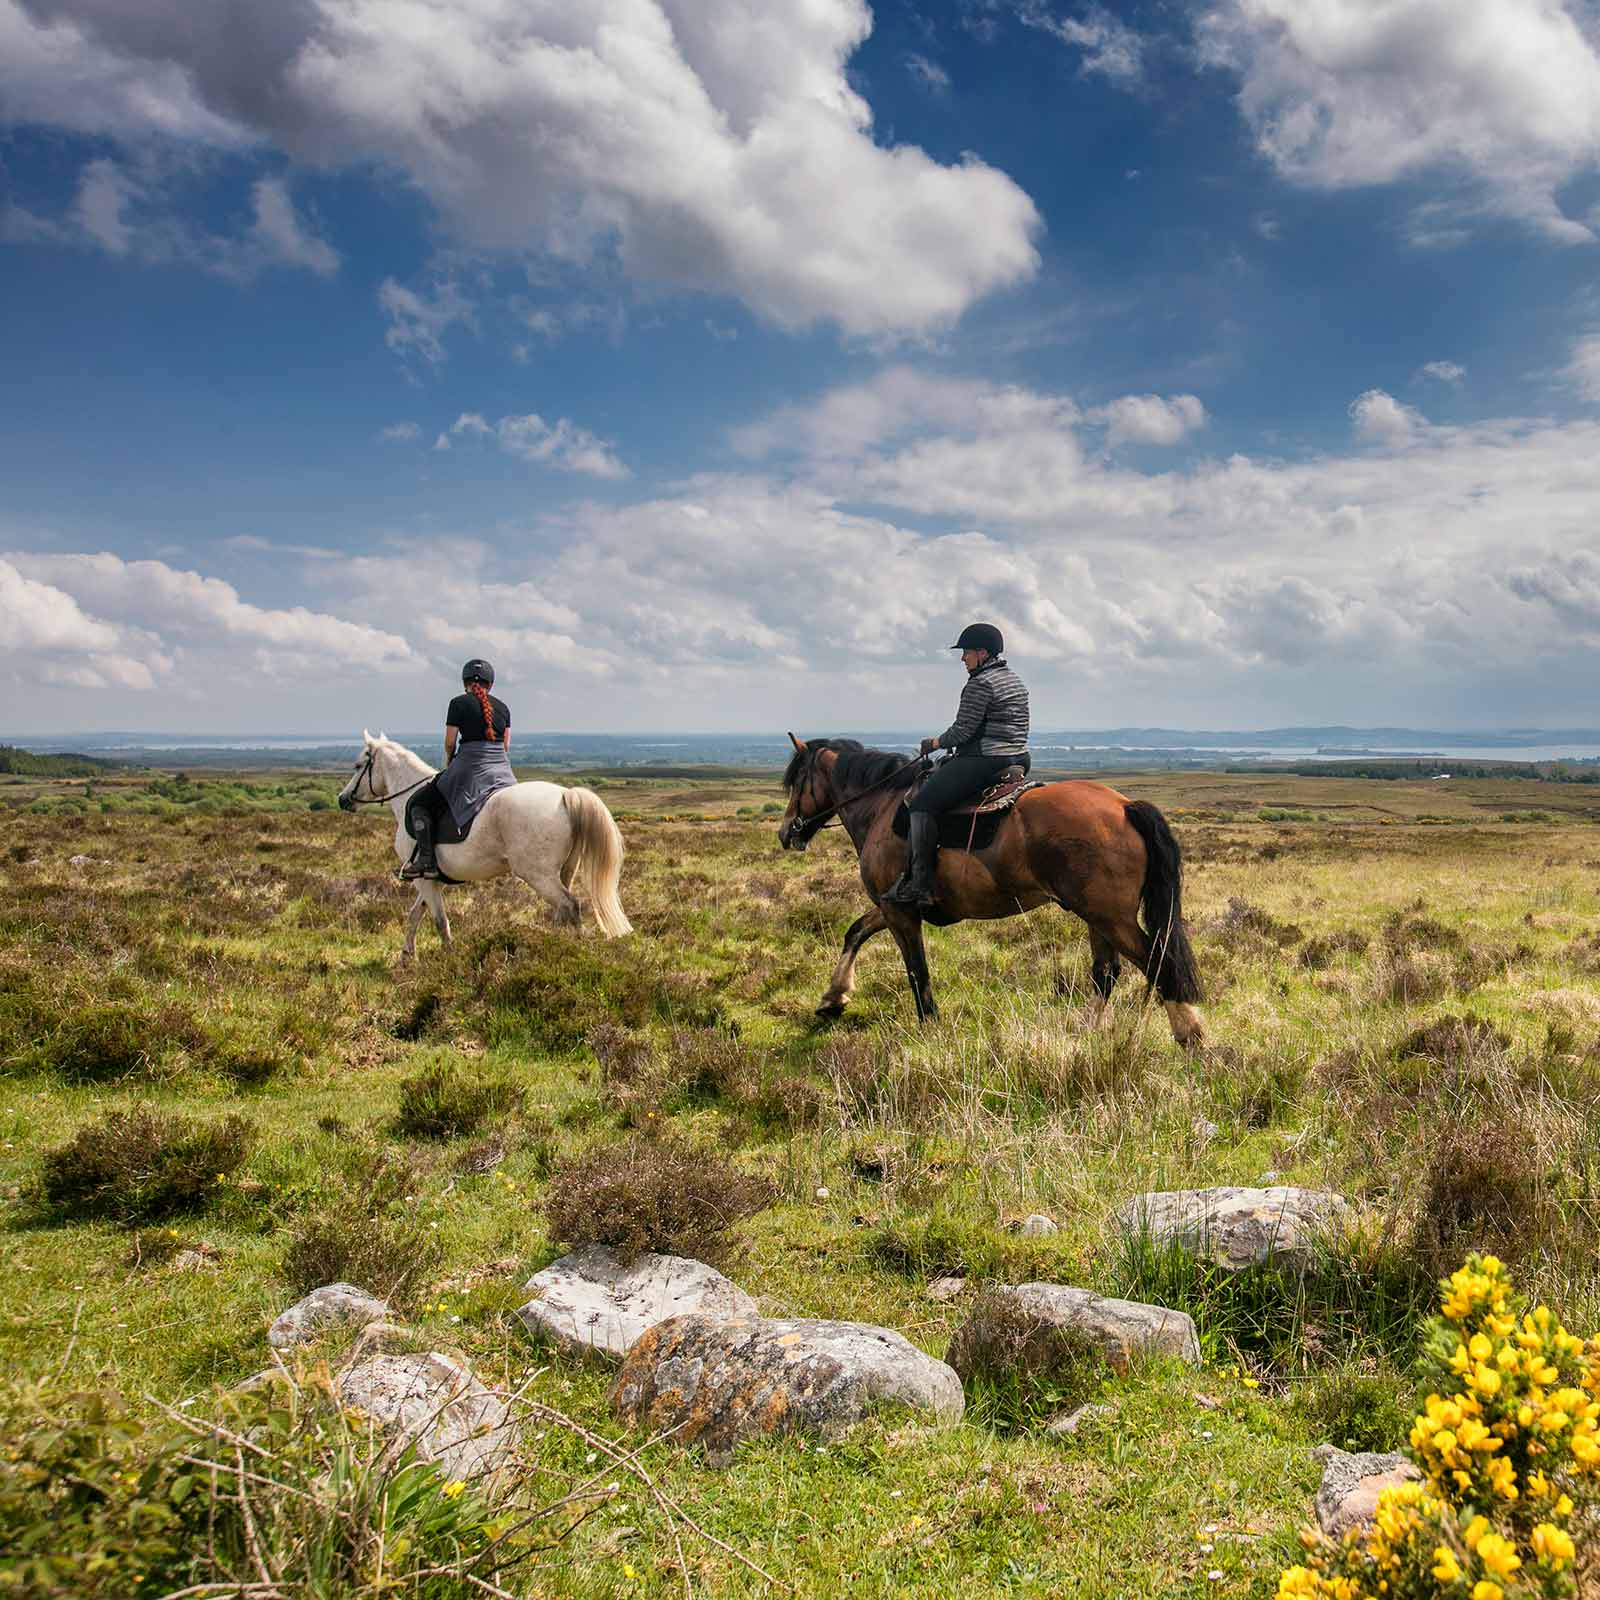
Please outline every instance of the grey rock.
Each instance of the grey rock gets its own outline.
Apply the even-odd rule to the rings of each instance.
[[[1056,1437],[1073,1436],[1083,1424],[1095,1417],[1115,1415],[1116,1407],[1105,1404],[1085,1403],[1069,1411],[1058,1414],[1046,1423],[1043,1431],[1047,1436]]]
[[[712,1465],[727,1465],[742,1440],[798,1430],[834,1438],[878,1405],[898,1405],[945,1422],[959,1419],[965,1407],[960,1380],[949,1367],[922,1352],[896,1332],[866,1324],[841,1321],[684,1316],[657,1324],[643,1335],[629,1352],[611,1392],[612,1407],[625,1421],[654,1433],[672,1428],[677,1443],[701,1442]]]
[[[1118,1212],[1118,1224],[1129,1234],[1147,1233],[1158,1248],[1176,1244],[1231,1271],[1272,1262],[1290,1270],[1303,1271],[1310,1262],[1313,1243],[1347,1214],[1347,1202],[1338,1194],[1289,1186],[1232,1187],[1148,1193],[1135,1197]]]
[[[928,1299],[941,1303],[950,1301],[960,1296],[967,1287],[967,1279],[956,1276],[945,1276],[934,1280],[929,1283],[925,1292]]]
[[[1205,1117],[1196,1117],[1192,1124],[1192,1134],[1200,1143],[1207,1143],[1216,1138],[1220,1132],[1219,1125]]]
[[[204,1252],[189,1248],[185,1248],[177,1252],[173,1258],[172,1266],[175,1271],[191,1271],[203,1269],[214,1264],[213,1259]]]
[[[1047,1215],[1039,1214],[1031,1214],[1023,1219],[1018,1228],[1018,1232],[1024,1237],[1035,1237],[1051,1235],[1059,1231],[1057,1223]]]
[[[624,1266],[606,1247],[595,1245],[565,1256],[531,1277],[526,1285],[536,1296],[517,1312],[531,1333],[549,1337],[568,1349],[593,1351],[619,1361],[647,1329],[673,1316],[698,1314],[723,1318],[756,1316],[759,1310],[750,1296],[716,1270],[696,1260],[645,1252]]]
[[[1327,1445],[1314,1452],[1325,1465],[1315,1504],[1318,1524],[1329,1537],[1340,1540],[1349,1529],[1368,1527],[1373,1523],[1379,1497],[1385,1488],[1421,1478],[1418,1468],[1401,1453],[1348,1453]]]
[[[1267,1187],[1276,1184],[1279,1176],[1277,1169],[1266,1169],[1257,1180],[1257,1187]]]
[[[1137,1355],[1170,1355],[1198,1367],[1200,1354],[1196,1329],[1189,1314],[1162,1307],[1100,1296],[1082,1288],[1046,1283],[1030,1283],[993,1290],[952,1339],[946,1359],[958,1373],[966,1374],[1009,1361],[1027,1361],[1027,1346],[1017,1349],[1015,1312],[1044,1328],[1074,1331],[1094,1340],[1114,1371],[1124,1372]]]
[[[348,1369],[336,1382],[341,1405],[364,1415],[391,1437],[390,1448],[396,1452],[413,1445],[418,1459],[435,1463],[446,1480],[480,1481],[505,1464],[516,1443],[509,1405],[480,1383],[464,1365],[438,1352],[378,1355]]]
[[[283,1313],[273,1322],[268,1332],[268,1341],[274,1348],[283,1349],[310,1342],[326,1328],[338,1325],[358,1324],[387,1319],[390,1310],[385,1302],[350,1284],[335,1283],[317,1288]]]

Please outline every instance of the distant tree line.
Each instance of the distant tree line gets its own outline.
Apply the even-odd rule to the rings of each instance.
[[[1600,783],[1600,762],[1586,757],[1580,760],[1540,763],[1464,761],[1444,759],[1422,760],[1348,760],[1227,766],[1229,774],[1256,775],[1264,773],[1285,773],[1310,777],[1355,778],[1395,780],[1442,777],[1463,778],[1529,778],[1555,782],[1587,784]]]
[[[124,765],[120,762],[77,754],[38,754],[19,747],[0,744],[0,773],[36,777],[86,778],[96,776]]]

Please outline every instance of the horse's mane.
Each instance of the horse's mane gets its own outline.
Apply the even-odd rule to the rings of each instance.
[[[786,791],[792,790],[802,779],[811,761],[824,750],[834,752],[837,758],[835,770],[839,784],[846,789],[862,789],[882,784],[914,759],[905,753],[867,748],[855,739],[835,738],[810,741],[803,749],[796,750],[784,774],[783,786]],[[917,769],[913,766],[885,787],[892,789],[908,789],[917,779]]]

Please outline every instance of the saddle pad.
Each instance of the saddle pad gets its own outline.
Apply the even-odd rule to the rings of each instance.
[[[985,791],[971,806],[939,815],[939,840],[941,848],[969,849],[979,851],[988,847],[1022,794],[1045,785],[1038,781],[1025,781]],[[896,809],[891,825],[896,837],[909,837],[909,813],[903,801]]]

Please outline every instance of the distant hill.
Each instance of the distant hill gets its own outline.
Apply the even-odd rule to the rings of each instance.
[[[23,776],[71,778],[92,777],[125,766],[124,762],[73,753],[38,754],[16,746],[0,744],[0,773]]]

